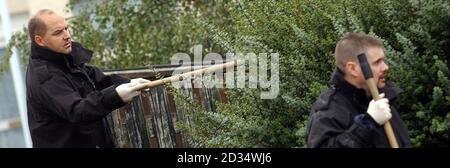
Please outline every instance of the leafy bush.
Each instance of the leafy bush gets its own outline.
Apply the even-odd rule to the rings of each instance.
[[[95,64],[107,68],[120,68],[142,66],[146,64],[157,64],[168,63],[170,56],[178,52],[192,53],[192,46],[202,44],[205,52],[215,52],[224,55],[229,52],[234,53],[280,53],[280,91],[277,98],[268,100],[258,98],[263,89],[226,89],[230,102],[226,104],[217,103],[218,109],[214,113],[202,110],[194,102],[180,93],[176,94],[184,110],[191,116],[194,126],[179,122],[178,126],[189,135],[193,147],[305,147],[305,127],[311,105],[320,93],[327,88],[330,75],[335,65],[333,55],[335,44],[344,33],[354,31],[365,32],[384,41],[389,68],[389,79],[397,83],[404,91],[396,105],[411,134],[413,145],[417,147],[448,147],[450,143],[449,137],[450,119],[449,109],[450,103],[449,57],[450,47],[450,2],[445,0],[384,0],[376,1],[342,0],[333,1],[319,0],[282,1],[264,0],[255,1],[241,0],[219,1],[168,1],[163,3],[155,0],[129,1],[113,0],[107,3],[96,6],[94,13],[82,13],[71,19],[75,40],[81,42],[96,53]],[[10,45],[15,46],[26,56],[28,52],[24,34],[18,33]]]

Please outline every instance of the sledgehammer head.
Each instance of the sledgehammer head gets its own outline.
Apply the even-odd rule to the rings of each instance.
[[[366,56],[365,53],[362,53],[357,56],[358,58],[361,69],[366,80],[367,80],[373,77],[370,65],[369,64]]]

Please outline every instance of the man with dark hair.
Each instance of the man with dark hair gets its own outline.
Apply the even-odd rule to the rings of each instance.
[[[78,43],[72,42],[67,22],[63,17],[50,10],[41,10],[30,19],[28,27],[31,40],[31,54],[26,74],[27,102],[29,124],[33,147],[114,147],[105,117],[111,112],[131,101],[133,97],[138,96],[148,80],[140,78],[130,80],[116,75],[106,76],[98,68],[87,65],[92,56],[92,52],[84,48]]]
[[[380,41],[363,33],[347,33],[337,44],[335,50],[335,58],[337,67],[333,74],[330,82],[332,87],[321,94],[312,107],[307,128],[307,146],[312,148],[325,147],[330,147],[334,148],[341,147],[375,147],[386,148],[390,146],[382,125],[390,120],[395,136],[400,147],[411,147],[409,135],[406,127],[394,107],[390,105],[400,93],[402,91],[392,83],[386,81],[388,66],[385,61],[384,48]],[[360,66],[356,56],[362,53],[365,53],[372,70],[373,75],[376,85],[380,91],[382,99],[376,101],[372,99]]]

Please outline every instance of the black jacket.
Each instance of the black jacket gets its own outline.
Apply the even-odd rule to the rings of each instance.
[[[339,70],[335,70],[332,76],[330,89],[322,93],[318,99],[313,105],[310,114],[307,129],[307,147],[329,147],[333,148],[342,147],[354,147],[358,148],[365,147],[389,148],[389,144],[386,135],[382,126],[380,126],[366,113],[371,97],[367,97],[363,89],[358,89],[344,80],[343,73]],[[387,82],[385,87],[379,91],[386,94],[384,96],[390,100],[392,117],[390,121],[398,143],[400,147],[411,147],[408,131],[396,110],[392,105],[396,97],[400,94],[401,90],[390,82]]]
[[[31,46],[31,54],[26,74],[27,99],[28,117],[33,147],[113,147],[112,141],[105,117],[112,111],[124,105],[125,104],[114,89],[120,84],[129,82],[130,80],[126,78],[114,75],[108,76],[104,75],[99,69],[84,64],[89,62],[92,56],[92,52],[83,48],[79,43],[72,42],[72,53],[69,55],[57,53],[39,46],[34,43]]]

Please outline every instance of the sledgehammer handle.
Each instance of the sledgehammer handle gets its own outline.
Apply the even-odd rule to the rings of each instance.
[[[374,100],[376,100],[380,99],[379,92],[372,75],[372,72],[369,64],[368,63],[366,56],[364,53],[358,55],[358,59],[363,73],[366,80],[366,83]],[[389,142],[391,148],[399,148],[399,146],[395,137],[390,121],[387,121],[383,126]]]
[[[158,80],[152,81],[146,84],[145,88],[144,89],[148,88],[152,88],[163,85],[169,82],[171,82],[182,81],[183,79],[191,77],[196,75],[200,75],[209,74],[217,71],[222,70],[225,68],[227,68],[239,65],[243,63],[245,63],[241,60],[235,60],[222,64],[214,65],[207,68],[200,69],[189,72],[183,73],[181,74],[168,77]]]

